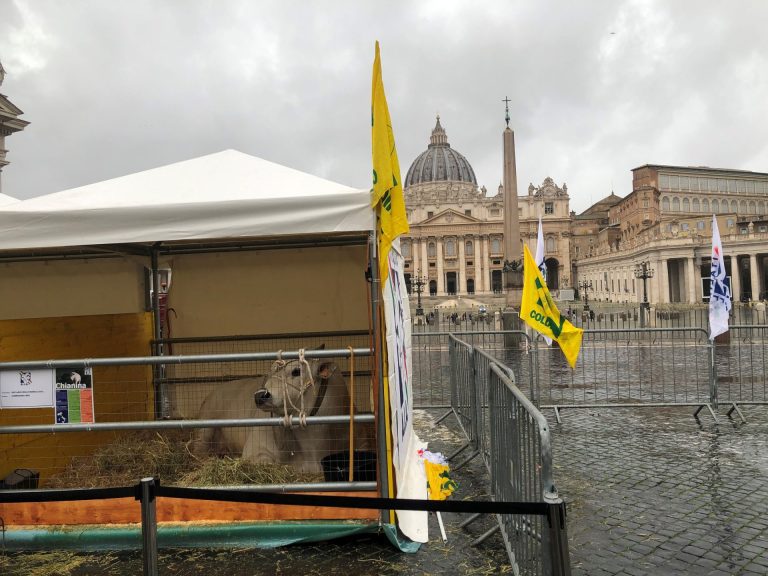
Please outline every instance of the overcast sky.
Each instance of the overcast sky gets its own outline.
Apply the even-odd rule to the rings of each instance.
[[[573,210],[580,211],[613,191],[622,196],[631,190],[631,169],[647,163],[702,165],[768,172],[768,2],[760,0],[727,3],[719,0],[488,1],[322,2],[230,0],[0,0],[0,60],[8,73],[0,91],[24,111],[29,128],[6,139],[10,164],[3,172],[3,193],[25,199],[231,148],[355,187],[370,187],[370,88],[375,39],[381,42],[384,80],[403,174],[427,145],[438,112],[452,146],[468,158],[481,184],[494,194],[502,176],[503,97],[509,96],[511,124],[516,136],[519,191],[550,176],[559,184],[567,182]]]

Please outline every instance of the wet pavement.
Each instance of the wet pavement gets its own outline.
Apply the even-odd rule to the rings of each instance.
[[[550,410],[544,413],[552,424],[556,481],[561,495],[568,503],[571,560],[573,575],[727,575],[768,574],[768,407],[745,408],[746,424],[736,423],[721,413],[717,425],[707,413],[697,422],[690,408],[583,409],[564,410],[562,424],[556,424]]]

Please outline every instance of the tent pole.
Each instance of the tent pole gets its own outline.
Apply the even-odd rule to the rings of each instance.
[[[159,356],[163,355],[163,347],[160,341],[162,337],[159,297],[159,249],[160,243],[154,243],[151,250],[152,311],[153,315],[154,341],[151,353],[155,356]],[[154,404],[155,419],[161,419],[163,416],[163,408],[162,387],[160,382],[163,371],[162,366],[158,365],[153,365],[153,372]]]
[[[380,311],[381,295],[377,249],[377,240],[374,233],[371,233],[369,243],[371,287],[371,310],[374,340],[374,360],[376,364],[377,408],[376,412],[378,460],[378,472],[379,496],[384,497],[389,497],[389,470],[386,437],[387,431],[384,406],[385,399],[383,377],[383,351],[381,345],[382,338],[380,322]],[[381,522],[385,524],[391,523],[389,511],[381,510]]]

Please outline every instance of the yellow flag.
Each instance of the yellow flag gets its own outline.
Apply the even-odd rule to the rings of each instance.
[[[399,166],[391,122],[384,90],[378,41],[376,43],[372,87],[372,140],[373,186],[371,193],[371,205],[376,210],[378,227],[380,276],[382,282],[387,278],[388,256],[392,242],[400,235],[409,232]]]
[[[524,244],[524,276],[521,309],[520,315],[522,319],[535,330],[557,342],[571,367],[575,368],[581,345],[583,330],[575,327],[561,315],[550,295],[549,291],[539,269],[528,248]]]

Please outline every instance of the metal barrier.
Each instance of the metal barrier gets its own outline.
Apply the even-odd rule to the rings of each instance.
[[[126,455],[114,450],[131,441],[131,448],[149,454],[152,442],[159,442],[164,450],[154,462],[165,471],[172,469],[185,479],[190,467],[203,463],[220,449],[225,449],[238,459],[251,441],[254,445],[253,454],[270,454],[297,472],[282,479],[263,480],[264,484],[288,489],[337,490],[373,490],[377,482],[323,482],[323,472],[320,466],[321,454],[349,452],[350,420],[354,421],[356,448],[367,442],[373,443],[374,414],[359,408],[353,417],[346,411],[331,411],[329,400],[342,394],[349,401],[349,373],[346,382],[336,377],[353,358],[370,358],[371,348],[348,349],[178,356],[162,356],[8,362],[0,362],[0,370],[23,371],[71,369],[74,365],[86,367],[92,374],[95,419],[78,423],[54,423],[52,407],[49,424],[40,424],[40,411],[15,410],[9,425],[0,426],[0,434],[26,436],[18,441],[24,450],[8,450],[5,464],[10,468],[34,468],[40,471],[43,486],[76,488],[109,486],[122,481],[118,474],[136,476],[159,470],[131,469],[134,452]],[[197,405],[199,412],[190,418],[154,420],[150,370],[128,372],[128,367],[162,366],[187,369],[186,383],[177,383],[176,401]],[[254,391],[266,382],[256,376],[274,373],[274,360],[280,360],[281,373],[275,376],[285,386],[282,395],[302,411],[288,415],[255,408]],[[312,434],[303,434],[311,441],[301,446],[304,452],[291,445],[286,449],[266,432],[312,426]],[[301,390],[299,399],[292,399],[291,376],[302,382],[307,375],[296,361],[303,356],[313,372],[316,383],[310,387],[314,400],[310,403],[307,388]],[[221,401],[216,409],[202,410],[210,398],[215,399],[223,386],[237,391],[239,400]],[[78,474],[92,460],[98,475]],[[355,386],[368,385],[364,378],[355,379]],[[238,453],[230,444],[242,439]],[[229,367],[246,367],[232,375]],[[328,376],[319,374],[324,365],[330,371]],[[146,461],[138,461],[135,467],[146,467]],[[145,436],[136,435],[134,431],[152,432]],[[295,430],[286,430],[286,435],[295,437]],[[296,452],[301,458],[289,461]],[[264,442],[266,446],[255,446],[256,441]],[[375,446],[365,445],[363,449],[372,450]],[[155,433],[165,431],[162,439]],[[129,436],[118,432],[133,431]],[[197,447],[199,454],[190,454]],[[231,437],[223,438],[225,430]]]
[[[517,388],[511,375],[494,362],[489,367],[488,395],[490,430],[490,473],[493,497],[500,500],[512,499],[529,502],[542,501],[558,505],[556,513],[545,520],[541,517],[524,515],[501,515],[497,517],[509,556],[516,573],[533,575],[544,574],[570,574],[565,505],[558,496],[552,474],[552,455],[549,429],[545,418]]]
[[[455,414],[467,441],[451,458],[467,447],[473,447],[473,454],[453,468],[460,467],[480,453],[490,475],[492,497],[496,500],[516,499],[527,502],[545,502],[556,505],[557,512],[546,519],[530,515],[496,515],[515,574],[570,574],[564,505],[557,495],[553,479],[551,443],[546,419],[514,384],[514,372],[497,358],[483,350],[480,345],[472,346],[451,334],[449,342],[451,373],[452,409],[449,413]],[[480,543],[493,533],[494,529],[480,536],[474,543]],[[461,524],[464,528],[479,516],[475,514]],[[519,339],[526,343],[525,335],[518,334]]]
[[[412,333],[412,365],[414,409],[451,409],[451,389],[448,384],[451,380],[451,367],[449,353],[449,339],[452,334],[471,345],[477,345],[487,352],[518,373],[522,382],[536,382],[537,376],[533,355],[534,351],[530,337],[524,331],[507,330],[503,331],[479,331],[453,332],[443,331],[437,332],[421,331]],[[528,394],[535,394],[536,386],[524,391]]]
[[[540,394],[539,408],[553,408],[559,423],[560,417],[559,410],[563,408],[588,407],[697,406],[696,414],[706,407],[716,421],[717,395],[717,383],[713,367],[714,349],[705,329],[698,328],[648,328],[619,330],[610,329],[586,330],[575,369],[570,368],[558,347],[535,346],[538,358]]]
[[[736,411],[744,422],[746,420],[738,405],[768,405],[768,325],[737,325],[729,327],[729,332],[715,342],[715,369],[717,377],[719,397],[722,403],[730,404],[728,415]]]

